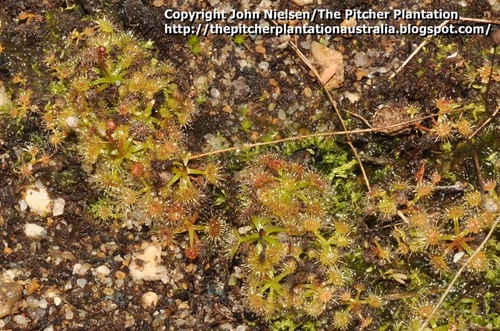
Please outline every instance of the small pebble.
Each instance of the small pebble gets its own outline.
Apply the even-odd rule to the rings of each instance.
[[[13,310],[15,305],[22,299],[23,287],[22,285],[15,282],[8,282],[0,284],[0,318],[4,317],[11,314]]]
[[[24,200],[31,211],[41,216],[43,216],[50,211],[50,205],[52,201],[49,196],[47,189],[44,187],[39,187],[35,183],[35,187],[30,187],[24,194]]]
[[[187,302],[184,301],[180,303],[179,304],[177,308],[180,310],[189,309],[190,306],[189,305]]]
[[[162,280],[166,281],[168,277],[167,269],[161,262],[161,248],[154,246],[149,246],[141,253],[136,255],[129,266],[130,275],[134,281],[147,281]]]
[[[269,63],[265,61],[263,61],[259,63],[259,68],[263,70],[267,70],[269,67]]]
[[[152,292],[148,292],[142,295],[142,303],[144,308],[153,307],[158,303],[158,296],[156,293]]]
[[[238,232],[240,235],[244,235],[253,229],[252,228],[251,226],[243,226],[238,228]]]
[[[79,287],[84,288],[87,282],[86,279],[80,278],[79,277],[76,282]]]
[[[311,46],[310,42],[308,41],[302,41],[300,44],[301,47],[307,50],[309,50]]]
[[[218,89],[214,88],[213,87],[210,91],[211,96],[215,98],[219,98],[220,97],[220,93]]]
[[[23,211],[27,210],[28,206],[25,200],[20,200],[19,202],[20,210]]]
[[[26,289],[26,293],[29,295],[33,294],[36,291],[41,287],[40,282],[35,278],[27,285]]]
[[[282,109],[281,108],[278,112],[278,118],[283,121],[286,119],[286,114],[284,110]]]
[[[22,315],[15,315],[13,319],[15,323],[16,323],[20,326],[24,328],[24,327],[28,327],[27,326],[30,321],[30,319]]]
[[[106,287],[103,292],[105,295],[109,296],[113,295],[115,291],[112,288]]]
[[[250,142],[255,142],[259,140],[260,138],[260,133],[257,131],[252,131],[250,134],[249,138]]]
[[[46,235],[46,231],[43,227],[33,223],[29,223],[25,225],[25,234],[27,237],[34,238],[38,238],[42,237]]]
[[[45,299],[41,299],[38,303],[38,306],[43,309],[47,308],[48,304],[48,303]]]
[[[312,97],[312,92],[311,88],[307,87],[304,90],[304,95],[308,98]]]
[[[4,83],[0,82],[0,107],[7,106],[11,101],[6,91],[4,86],[1,85]]]
[[[255,52],[259,54],[265,54],[266,52],[266,51],[265,47],[259,44],[259,46],[258,44],[255,48]]]
[[[57,297],[54,297],[53,301],[56,306],[59,306],[61,304],[62,300],[61,298],[56,296]]]
[[[66,310],[65,319],[70,320],[72,320],[74,318],[74,314],[73,311],[72,311],[69,309]]]
[[[489,198],[486,198],[484,201],[483,206],[484,204],[484,209],[489,213],[494,214],[499,211],[499,206],[497,202],[493,199]]]
[[[232,325],[229,323],[225,323],[221,325],[220,326],[220,330],[228,331],[232,331],[233,329]]]
[[[64,214],[65,200],[62,198],[58,198],[54,200],[53,211],[53,216],[60,216]]]
[[[456,253],[453,257],[453,261],[454,263],[458,263],[460,260],[465,254],[464,252],[460,252]]]
[[[115,272],[115,275],[116,279],[121,280],[125,279],[126,277],[126,273],[125,273],[122,271],[119,270]]]
[[[73,129],[77,128],[78,124],[78,118],[75,116],[68,116],[65,121],[66,126],[71,129]]]
[[[97,268],[96,269],[97,274],[102,276],[106,276],[110,274],[110,270],[106,265],[102,265]]]
[[[84,263],[81,267],[78,273],[78,275],[82,276],[86,274],[90,269],[91,268],[91,264],[87,263]]]

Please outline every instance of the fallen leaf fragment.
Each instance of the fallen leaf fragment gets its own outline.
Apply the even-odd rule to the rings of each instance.
[[[314,62],[320,66],[320,70],[318,70],[321,82],[328,91],[338,88],[343,85],[344,79],[344,67],[342,54],[317,42],[312,42],[311,47],[311,51],[315,60]]]

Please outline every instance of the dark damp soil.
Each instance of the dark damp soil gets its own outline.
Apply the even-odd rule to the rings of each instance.
[[[26,317],[23,330],[267,330],[266,320],[252,313],[246,307],[240,288],[228,285],[235,265],[208,245],[194,262],[183,256],[187,238],[179,238],[180,245],[162,258],[170,273],[169,281],[134,283],[127,272],[131,258],[151,236],[151,228],[144,227],[138,231],[95,221],[87,210],[97,198],[96,189],[87,183],[85,172],[81,170],[76,150],[59,152],[50,165],[34,169],[29,179],[16,171],[14,151],[47,139],[41,115],[35,112],[19,134],[15,123],[4,123],[0,138],[0,154],[9,154],[0,164],[0,269],[4,278],[21,281],[26,289],[22,304],[16,311],[0,320],[5,330],[20,330],[23,323],[13,315]],[[294,135],[341,129],[334,111],[307,68],[290,47],[282,47],[284,40],[277,37],[246,37],[242,45],[237,45],[230,36],[199,37],[200,49],[196,51],[185,36],[164,35],[164,9],[168,4],[189,12],[210,8],[209,2],[185,1],[158,1],[162,6],[155,6],[156,1],[124,0],[71,0],[67,1],[3,0],[0,6],[1,35],[0,43],[5,48],[0,54],[0,79],[6,87],[16,76],[29,80],[33,90],[32,103],[41,108],[48,102],[48,87],[42,59],[46,49],[62,46],[62,40],[73,31],[81,29],[103,14],[109,16],[122,28],[153,42],[159,58],[171,63],[176,70],[176,82],[181,92],[194,100],[199,100],[195,117],[184,129],[189,150],[195,153],[208,150],[213,139],[220,135],[223,147],[234,146],[269,136],[288,137]],[[345,63],[345,80],[343,86],[331,93],[341,109],[371,119],[381,105],[416,103],[429,114],[435,113],[435,100],[478,97],[477,91],[466,87],[465,66],[453,58],[437,58],[444,46],[451,43],[470,66],[480,66],[481,51],[491,48],[493,41],[485,36],[444,36],[434,39],[392,80],[388,76],[397,69],[424,38],[417,36],[388,36],[354,35],[350,36],[332,36],[330,41],[343,55]],[[366,160],[369,172],[378,167],[376,160],[395,162],[393,172],[403,177],[413,176],[424,159],[432,158],[438,143],[415,128],[393,135],[378,133],[353,136],[353,142],[357,149],[372,157]],[[45,218],[19,209],[20,194],[26,186],[36,180],[44,181],[51,195],[65,198],[65,207],[63,216]],[[498,17],[486,0],[469,1],[464,8],[450,1],[438,0],[427,6],[418,1],[405,2],[404,8],[458,10],[463,16],[482,18]],[[341,11],[350,8],[381,10],[395,5],[393,1],[350,0],[346,1],[323,1],[321,7]],[[43,239],[35,240],[24,235],[25,222],[41,224],[47,232]],[[463,169],[463,178],[469,178],[474,160],[468,155],[452,161],[451,167]],[[155,292],[159,299],[155,306],[143,306],[142,298],[145,292]],[[299,37],[302,50],[306,53],[312,40],[321,40],[319,36]],[[288,0],[271,3],[274,9],[299,9]],[[364,122],[348,114],[350,128],[367,128]],[[247,8],[232,0],[228,7],[253,10],[256,5],[249,4]],[[247,130],[241,130],[242,119],[249,119],[253,125]],[[498,83],[490,101],[491,105],[497,104]],[[348,101],[347,93],[357,94],[357,102]],[[101,265],[109,269],[103,274],[96,271]],[[89,270],[86,274],[77,270],[86,264]],[[432,125],[432,119],[427,119],[421,125]],[[55,150],[48,146],[46,152],[50,154]],[[441,22],[428,21],[436,26]],[[311,5],[300,10],[315,8]]]

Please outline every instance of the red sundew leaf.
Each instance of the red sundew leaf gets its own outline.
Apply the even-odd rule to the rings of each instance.
[[[198,249],[195,247],[189,247],[185,249],[185,253],[187,258],[192,260],[196,259],[196,258],[198,254]]]

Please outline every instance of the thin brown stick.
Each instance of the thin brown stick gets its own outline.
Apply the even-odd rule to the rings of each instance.
[[[406,224],[410,224],[410,223],[407,217],[403,213],[400,209],[399,211],[398,209],[397,214]]]
[[[371,186],[365,170],[361,159],[359,155],[350,138],[350,134],[346,127],[345,123],[342,117],[341,116],[336,103],[333,99],[330,93],[327,90],[327,95],[335,110],[342,124],[343,128],[346,133],[347,142],[354,154],[360,167],[363,177],[367,187],[368,191],[371,191]],[[319,81],[319,77],[318,75],[318,79]]]
[[[329,132],[312,134],[296,136],[275,140],[271,141],[249,144],[247,144],[240,146],[231,147],[223,149],[212,151],[190,156],[188,160],[196,159],[208,156],[231,152],[239,151],[239,150],[262,146],[272,145],[285,142],[317,137],[324,137],[340,135],[344,135],[348,132],[344,131],[337,131],[333,132]],[[374,129],[361,129],[359,130],[352,130],[347,133],[363,133],[372,132]]]
[[[421,43],[404,62],[395,72],[390,75],[390,79],[394,78],[411,60],[420,50],[423,47],[431,40],[432,36],[428,36],[428,37],[421,42]],[[459,20],[460,21],[480,23],[495,24],[500,24],[500,20],[491,20],[474,18],[460,17]],[[442,27],[446,25],[451,21],[449,20],[444,20],[438,27]]]
[[[364,122],[367,126],[367,127],[372,128],[372,126],[369,122],[369,121],[365,119],[365,118],[360,115],[350,111],[344,109],[343,111],[346,113],[347,113],[359,119]]]
[[[435,314],[439,309],[443,303],[446,297],[449,293],[457,281],[459,277],[463,272],[468,265],[483,248],[493,233],[500,222],[500,217],[498,217],[493,225],[487,235],[482,242],[474,252],[467,260],[459,270],[450,283],[443,294],[431,313],[421,326],[418,331],[424,331],[427,325]]]
[[[478,23],[495,24],[500,24],[500,20],[479,19],[477,18],[476,18],[461,17],[460,16],[459,21],[465,21]]]
[[[494,113],[481,124],[474,132],[469,138],[469,139],[473,138],[476,134],[478,134],[480,130],[482,130],[485,126],[491,122],[493,118],[495,118],[498,114],[500,110],[500,108],[497,108]]]
[[[498,47],[499,46],[495,46],[493,50],[492,58],[491,63],[491,70],[489,76],[487,87],[487,88],[484,94],[484,98],[485,108],[487,113],[490,112],[489,109],[488,96],[491,86],[492,82],[493,70],[495,64],[496,54]],[[495,110],[490,117],[487,118],[474,132],[469,138],[469,140],[471,139],[490,122],[496,117],[500,109],[497,105]]]
[[[289,44],[306,65],[312,70],[316,77],[318,82],[325,92],[337,115],[340,121],[346,136],[347,142],[356,158],[360,168],[366,185],[368,190],[371,190],[371,186],[369,181],[361,159],[354,146],[351,140],[349,132],[341,114],[337,106],[336,102],[331,95],[331,93],[326,89],[325,84],[321,81],[320,76],[316,69],[312,65],[295,43],[290,41]]]
[[[420,50],[422,48],[430,41],[432,37],[430,36],[429,36],[423,40],[420,44],[404,62],[395,72],[391,74],[389,78],[391,79],[395,77],[412,59]],[[439,27],[440,28],[444,26],[450,22],[450,20],[446,20],[440,24]]]
[[[346,131],[341,131],[327,132],[304,135],[290,137],[271,141],[242,145],[203,153],[190,156],[188,160],[198,159],[203,157],[237,151],[239,150],[262,146],[277,144],[285,142],[317,137],[328,137],[349,134],[361,134],[365,133],[376,132],[402,126],[403,125],[409,125],[420,122],[423,120],[430,118],[435,117],[435,114],[432,114],[410,120],[382,127],[378,127],[365,129],[357,129]],[[453,109],[441,114],[447,114],[463,110],[461,109]]]
[[[473,155],[474,163],[477,175],[478,182],[481,190],[481,193],[484,194],[484,184],[482,175],[481,170],[479,159],[476,151],[472,144],[472,143],[469,139],[469,143],[470,143]]]

